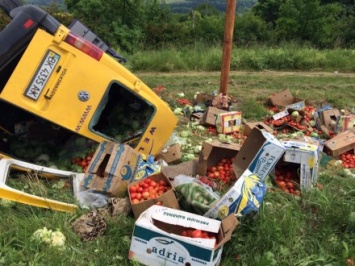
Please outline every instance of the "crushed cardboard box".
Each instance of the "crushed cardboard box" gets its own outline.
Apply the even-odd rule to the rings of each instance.
[[[129,253],[129,259],[137,261],[145,265],[154,266],[167,265],[179,265],[183,266],[188,265],[219,265],[222,257],[223,245],[230,240],[233,232],[238,223],[235,216],[231,215],[222,221],[220,221],[183,211],[155,205],[153,205],[139,216],[135,223]],[[179,235],[185,228],[193,228],[217,234],[217,239],[192,238]]]
[[[128,145],[107,141],[105,141],[100,143],[86,171],[83,179],[81,185],[87,189],[92,189],[106,193],[112,196],[123,196],[126,191],[128,184],[133,181],[136,174],[142,158],[141,154],[136,151]]]

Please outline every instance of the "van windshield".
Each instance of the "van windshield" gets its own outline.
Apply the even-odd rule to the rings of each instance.
[[[118,142],[129,142],[130,145],[134,147],[138,144],[140,138],[145,131],[151,120],[155,112],[154,106],[136,94],[122,86],[121,84],[114,82],[110,86],[103,98],[89,125],[90,130],[94,131],[95,133]]]

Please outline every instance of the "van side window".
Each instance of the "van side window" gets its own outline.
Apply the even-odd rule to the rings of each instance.
[[[155,108],[146,101],[117,83],[112,83],[108,92],[104,97],[92,120],[89,126],[90,130],[98,132],[118,142],[126,142],[132,139],[139,138],[145,130],[155,112]]]

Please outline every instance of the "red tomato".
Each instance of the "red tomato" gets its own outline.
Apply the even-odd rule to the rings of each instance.
[[[166,187],[167,186],[167,182],[166,181],[162,179],[163,180],[159,180],[159,185],[161,186],[165,186]]]
[[[135,198],[135,199],[132,200],[132,204],[136,204],[140,202],[139,200]]]
[[[130,193],[137,192],[137,186],[135,185],[133,185],[129,187],[129,191]]]
[[[286,183],[283,181],[278,181],[277,183],[278,187],[282,189],[283,190],[287,189],[286,188]]]
[[[202,231],[198,229],[196,229],[192,231],[192,237],[195,238],[202,238]]]
[[[287,182],[286,185],[289,189],[293,189],[294,187],[294,183],[292,182]]]
[[[136,193],[136,199],[141,200],[142,198],[142,194],[140,193]]]
[[[142,193],[142,195],[143,199],[147,200],[149,198],[150,194],[148,191],[146,191]]]

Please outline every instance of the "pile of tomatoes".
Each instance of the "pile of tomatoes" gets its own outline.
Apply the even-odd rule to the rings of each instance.
[[[217,181],[223,184],[224,185],[228,185],[232,184],[236,181],[236,177],[234,172],[233,169],[232,162],[233,164],[233,159],[225,158],[223,158],[218,161],[216,165],[208,167],[206,175],[207,179],[199,180],[203,182],[205,181],[203,180],[207,180],[209,179],[213,181]],[[208,186],[212,182],[207,182]]]
[[[133,204],[134,204],[145,201],[146,200],[156,199],[170,189],[172,188],[169,186],[167,181],[162,179],[158,181],[156,181],[148,177],[136,183],[131,184],[128,189],[132,205]]]
[[[215,233],[208,232],[203,230],[191,228],[186,228],[181,232],[181,236],[195,238],[215,239],[216,239],[217,242],[217,234]]]
[[[355,168],[355,155],[353,151],[353,150],[349,151],[348,151],[340,155],[340,158],[342,162],[343,167],[346,168]]]
[[[299,176],[297,174],[297,168],[293,168],[289,166],[291,165],[286,164],[284,165],[276,165],[275,170],[275,180],[277,187],[278,187],[285,192],[288,193],[298,196],[301,195],[300,188],[299,190],[300,184]]]
[[[80,157],[78,157],[72,158],[71,162],[73,165],[77,165],[77,166],[81,167],[82,171],[85,172],[91,161],[94,154],[94,152],[89,152],[86,156]]]

